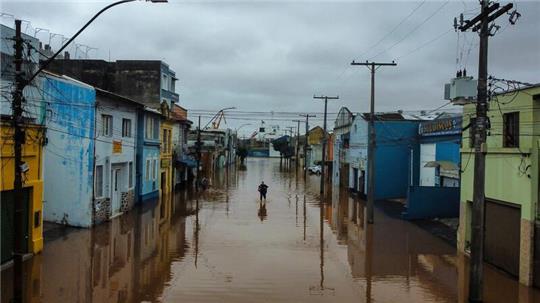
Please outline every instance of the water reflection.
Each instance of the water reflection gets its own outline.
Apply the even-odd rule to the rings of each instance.
[[[467,258],[456,254],[456,249],[413,224],[394,217],[391,210],[379,205],[375,213],[375,225],[365,224],[365,202],[350,196],[346,190],[332,189],[320,197],[318,176],[304,176],[293,167],[279,166],[279,160],[248,159],[246,170],[229,169],[208,177],[211,181],[208,190],[198,193],[188,189],[136,209],[108,223],[91,230],[60,228],[48,230],[45,251],[25,263],[26,302],[311,302],[466,302],[468,268]],[[538,292],[525,287],[486,265],[486,302],[540,302]],[[2,302],[9,302],[11,272],[5,269],[2,273]],[[262,179],[270,186],[268,203],[260,201],[256,189]]]

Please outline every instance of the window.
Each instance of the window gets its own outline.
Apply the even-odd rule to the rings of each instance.
[[[153,139],[158,140],[159,138],[159,131],[160,127],[159,123],[160,123],[159,119],[153,119],[154,126],[153,129]]]
[[[102,197],[103,195],[103,166],[101,165],[97,165],[99,166],[96,166],[95,187],[95,193],[96,197]]]
[[[129,119],[124,119],[126,118],[122,119],[122,137],[131,137],[131,120]]]
[[[157,159],[153,159],[152,177],[153,180],[156,180],[157,178]]]
[[[132,188],[133,186],[133,162],[129,162],[128,167],[128,184],[129,188]]]
[[[474,148],[475,142],[475,136],[476,122],[476,118],[470,118],[469,131],[469,146],[470,148]]]
[[[507,148],[515,147],[519,147],[519,112],[513,112],[511,113],[505,113],[503,116],[503,147],[509,147]]]
[[[171,149],[171,136],[170,138],[171,131],[167,129],[163,129],[163,135],[162,133],[163,139],[162,137],[163,145],[163,151],[166,153],[170,153]]]
[[[103,114],[102,117],[102,135],[104,136],[108,136],[108,137],[112,136],[113,128],[113,118],[111,115],[107,115]]]
[[[153,138],[154,120],[152,117],[146,117],[146,121],[145,136],[146,139],[151,139]]]
[[[146,161],[146,167],[145,180],[150,180],[150,175],[151,161],[152,160],[148,159]]]
[[[167,90],[168,90],[168,76],[164,74],[162,76],[162,89]]]

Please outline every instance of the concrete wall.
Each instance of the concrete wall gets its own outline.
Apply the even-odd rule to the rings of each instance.
[[[377,144],[376,148],[375,165],[376,169],[375,176],[375,199],[382,199],[406,197],[408,188],[410,171],[409,170],[410,146],[414,145],[417,131],[418,121],[376,121],[375,126]],[[366,178],[368,177],[366,163]]]
[[[521,210],[520,267],[520,283],[527,285],[532,284],[532,248],[533,234],[531,226],[538,217],[538,195],[539,151],[538,140],[540,115],[537,102],[532,99],[540,94],[540,86],[519,92],[496,96],[500,106],[493,104],[488,114],[491,124],[490,134],[487,138],[486,173],[486,183],[485,192],[486,197],[497,200],[519,205]],[[474,151],[469,145],[469,132],[464,132],[462,137],[461,162],[462,175],[461,190],[460,224],[458,234],[458,249],[465,252],[470,236],[471,208],[468,201],[472,201],[473,189],[474,161]],[[519,111],[520,133],[519,148],[503,148],[503,113]],[[464,106],[464,113],[463,126],[469,125],[470,120],[468,115],[474,112],[474,104]]]
[[[99,165],[103,166],[103,196],[95,198],[105,199],[111,201],[110,206],[105,204],[104,207],[110,207],[110,215],[114,216],[123,210],[131,208],[134,202],[132,198],[127,201],[128,206],[122,205],[126,202],[123,201],[115,206],[113,202],[113,186],[112,169],[117,168],[121,170],[119,176],[119,190],[121,194],[121,201],[126,194],[131,197],[135,187],[135,174],[136,160],[135,156],[136,146],[135,136],[137,132],[137,108],[134,104],[116,99],[112,97],[98,94],[97,101],[96,124],[95,166]],[[113,119],[112,136],[103,135],[103,115],[110,115]],[[122,123],[123,119],[131,119],[131,137],[122,137]],[[98,223],[107,219],[107,210],[96,207],[94,220]],[[131,180],[131,184],[128,183],[130,178],[129,165],[130,161],[132,163]]]
[[[403,214],[404,219],[421,219],[436,218],[457,217],[459,214],[459,188],[453,187],[437,187],[415,186],[410,186],[407,201],[407,209]]]
[[[46,121],[48,142],[45,147],[44,168],[44,211],[43,216],[45,220],[77,226],[87,227],[92,224],[92,205],[94,166],[94,143],[92,139],[95,133],[95,91],[92,87],[64,79],[51,76],[42,83],[49,116]]]

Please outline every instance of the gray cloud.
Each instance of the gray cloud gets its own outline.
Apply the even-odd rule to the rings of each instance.
[[[341,99],[329,105],[329,111],[337,112],[340,106],[347,106],[354,111],[367,111],[369,96],[369,73],[364,67],[349,67],[350,60],[364,60],[392,46],[437,10],[444,2],[427,1],[391,35],[372,50],[367,49],[395,27],[420,2],[354,2],[234,2],[230,1],[198,2],[172,1],[168,4],[130,3],[114,8],[106,13],[87,29],[77,42],[99,48],[97,52],[91,52],[93,57],[108,59],[110,49],[111,59],[160,59],[165,61],[176,71],[180,81],[177,89],[183,106],[192,109],[217,109],[228,106],[235,106],[240,110],[267,111],[322,111],[322,103],[312,99],[312,94],[339,94]],[[472,17],[478,10],[477,1],[450,1],[443,9],[402,42],[374,59],[387,61],[399,58],[397,68],[381,68],[377,75],[377,110],[385,110],[434,108],[442,104],[443,85],[456,73],[457,34],[452,30],[436,41],[411,54],[411,51],[451,29],[454,17],[465,10],[467,17]],[[523,16],[516,26],[508,26],[505,16],[498,21],[503,30],[490,40],[490,73],[502,78],[508,78],[539,83],[540,55],[540,4],[536,2],[518,2],[517,6]],[[41,27],[69,36],[107,2],[93,2],[3,1],[2,11],[32,22],[32,27]],[[460,36],[459,56],[471,75],[476,74],[478,36],[472,32]],[[230,119],[230,125],[236,126],[244,122]],[[8,24],[13,21],[4,17],[1,22]],[[39,37],[48,40],[45,33]]]

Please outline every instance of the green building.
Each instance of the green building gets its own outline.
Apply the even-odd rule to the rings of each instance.
[[[539,197],[540,103],[540,84],[504,92],[494,95],[490,103],[488,114],[490,125],[487,139],[485,205],[485,261],[514,276],[524,285],[540,287],[540,210],[538,201]],[[460,221],[458,233],[458,250],[468,253],[470,249],[474,167],[473,128],[463,131],[462,139],[461,158],[462,181],[461,186]],[[474,125],[475,113],[475,103],[464,105],[463,116],[463,128]]]

